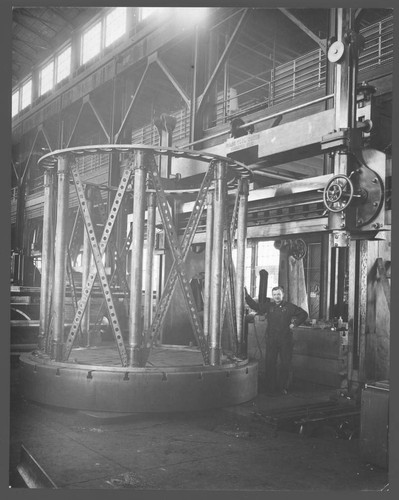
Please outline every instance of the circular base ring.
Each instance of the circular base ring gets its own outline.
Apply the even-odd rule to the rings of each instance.
[[[165,412],[194,411],[235,405],[251,400],[257,395],[258,365],[256,361],[242,361],[224,366],[196,366],[151,368],[111,367],[66,363],[61,363],[30,353],[20,355],[21,381],[22,394],[25,398],[40,403],[54,406],[80,410],[129,413],[144,412]]]

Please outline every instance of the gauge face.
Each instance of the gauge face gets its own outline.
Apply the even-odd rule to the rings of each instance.
[[[344,53],[345,48],[343,43],[340,41],[335,41],[330,47],[328,50],[328,58],[330,62],[335,63],[333,62],[338,62],[342,57]]]

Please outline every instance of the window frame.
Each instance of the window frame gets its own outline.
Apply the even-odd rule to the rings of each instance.
[[[46,94],[54,88],[55,84],[55,58],[53,57],[52,59],[48,61],[45,65],[43,65],[39,71],[39,97],[41,97]],[[43,72],[47,70],[47,68],[51,65],[52,65],[51,80],[51,85],[44,91],[42,91],[43,83]]]
[[[127,28],[127,8],[125,7],[116,7],[110,11],[104,16],[103,21],[103,49],[106,49],[113,45],[116,41],[121,39],[125,34],[126,36]],[[124,11],[124,31],[110,42],[110,43],[107,44],[107,22],[108,18],[118,10],[120,10],[121,9],[125,10]]]
[[[20,100],[21,94],[19,86],[12,94],[11,107],[11,117],[14,118],[20,111]],[[14,111],[13,113],[13,104],[14,96],[17,96],[16,109],[15,113]]]
[[[29,78],[21,85],[20,90],[21,94],[20,95],[20,106],[19,111],[21,111],[27,108],[31,105],[32,105],[33,99],[33,80],[32,76]],[[30,97],[29,102],[25,105],[23,105],[24,95],[24,88],[26,88],[30,83]]]
[[[80,64],[84,66],[94,59],[100,55],[103,49],[103,45],[104,31],[103,27],[104,21],[104,17],[98,20],[97,20],[89,27],[82,32],[81,39],[81,51]],[[85,37],[90,32],[95,29],[98,25],[100,30],[99,37],[99,47],[97,52],[84,62],[84,53]]]
[[[57,85],[63,81],[67,78],[72,74],[72,45],[70,42],[69,44],[65,46],[60,50],[57,53],[55,57],[54,79],[55,85]],[[68,51],[68,49],[70,53],[69,58],[69,70],[68,74],[64,76],[60,79],[58,79],[59,70],[59,66],[58,62],[60,58],[64,53]]]

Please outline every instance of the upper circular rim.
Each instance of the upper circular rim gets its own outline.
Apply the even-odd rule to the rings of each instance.
[[[119,152],[124,153],[141,150],[152,151],[157,154],[166,155],[171,155],[177,158],[186,158],[206,162],[214,160],[226,162],[228,166],[232,168],[240,177],[247,178],[252,178],[253,173],[246,165],[233,159],[205,151],[171,147],[153,146],[138,144],[103,144],[97,145],[79,146],[55,150],[45,154],[38,160],[38,164],[44,168],[54,169],[56,161],[59,156],[67,155],[82,156],[95,154]]]

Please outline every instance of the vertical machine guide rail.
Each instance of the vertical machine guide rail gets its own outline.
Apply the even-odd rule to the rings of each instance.
[[[209,347],[206,339],[203,334],[203,330],[189,282],[186,275],[184,262],[193,239],[203,210],[208,190],[213,178],[214,164],[211,163],[201,185],[194,207],[184,233],[181,245],[180,245],[168,204],[158,173],[157,167],[153,153],[147,153],[146,158],[151,176],[157,195],[158,206],[174,261],[151,327],[150,332],[146,332],[144,340],[145,346],[142,358],[143,365],[147,362],[150,350],[157,335],[163,323],[175,286],[177,279],[179,279],[195,336],[201,351],[205,364],[209,364]]]
[[[97,273],[99,274],[100,282],[109,313],[111,327],[114,334],[122,364],[122,366],[127,366],[127,355],[123,341],[121,329],[117,317],[110,289],[102,260],[117,215],[132,172],[132,165],[130,164],[125,168],[112,206],[99,243],[97,242],[90,214],[88,210],[84,190],[80,178],[77,163],[73,161],[70,166],[73,177],[73,181],[77,192],[80,209],[83,216],[86,229],[89,235],[89,239],[95,264],[90,271],[86,285],[82,291],[82,296],[69,333],[65,347],[64,359],[68,359],[73,346],[75,335],[80,325]]]

